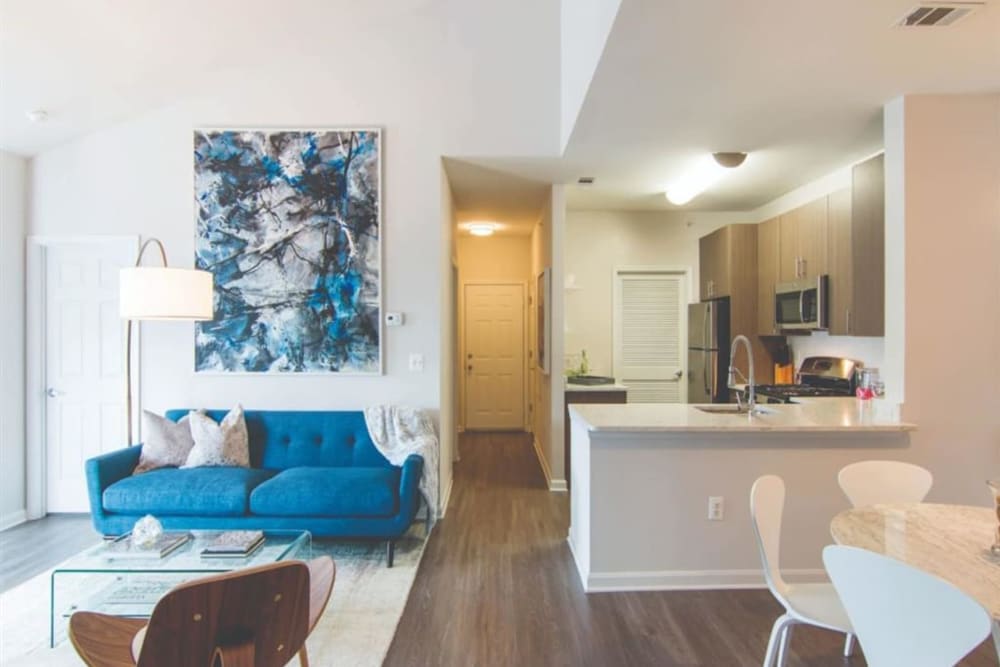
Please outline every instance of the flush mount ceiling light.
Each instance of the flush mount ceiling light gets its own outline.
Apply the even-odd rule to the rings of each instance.
[[[728,171],[742,165],[748,154],[740,152],[718,152],[700,157],[688,172],[669,186],[665,193],[666,198],[672,203],[679,206],[685,204],[720,180]]]
[[[40,124],[45,122],[48,120],[49,116],[47,111],[43,109],[35,109],[26,112],[26,116],[29,121],[33,123]]]
[[[469,223],[466,227],[470,234],[475,236],[484,237],[493,235],[496,230],[497,225],[493,223]]]

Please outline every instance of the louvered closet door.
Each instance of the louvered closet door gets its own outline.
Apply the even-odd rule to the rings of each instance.
[[[682,382],[685,350],[682,343],[686,338],[685,277],[683,273],[618,271],[615,277],[614,335],[614,374],[628,389],[628,403],[677,403],[686,401],[686,383]]]

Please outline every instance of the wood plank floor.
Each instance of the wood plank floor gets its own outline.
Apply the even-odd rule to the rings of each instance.
[[[385,664],[391,666],[442,665],[660,665],[749,666],[762,664],[770,627],[782,610],[766,590],[583,594],[566,540],[568,525],[568,495],[549,493],[527,434],[465,434],[461,441],[462,460],[456,466],[455,482],[448,514],[433,532]],[[795,630],[789,666],[865,665],[862,655],[842,659],[843,635],[801,626]],[[995,652],[988,641],[962,664],[976,667],[998,665]]]
[[[93,528],[88,514],[52,514],[40,520],[27,522],[0,532],[0,592],[10,589],[57,564],[88,547],[99,542],[101,538]]]

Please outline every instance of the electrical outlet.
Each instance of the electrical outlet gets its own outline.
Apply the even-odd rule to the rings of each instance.
[[[708,498],[708,520],[719,521],[724,520],[724,498],[720,496],[713,496]]]
[[[409,370],[412,372],[422,372],[424,369],[424,356],[419,353],[412,353],[409,357]]]

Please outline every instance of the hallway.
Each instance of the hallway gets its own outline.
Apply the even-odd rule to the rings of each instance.
[[[455,484],[447,516],[434,530],[385,665],[704,665],[709,666],[760,665],[772,621],[780,614],[780,607],[765,590],[583,594],[567,543],[568,495],[548,492],[527,433],[465,433],[461,441],[462,460],[455,467]],[[806,627],[796,629],[789,665],[864,665],[860,655],[847,662],[840,657],[841,635]],[[989,651],[981,648],[966,665],[995,665]]]

